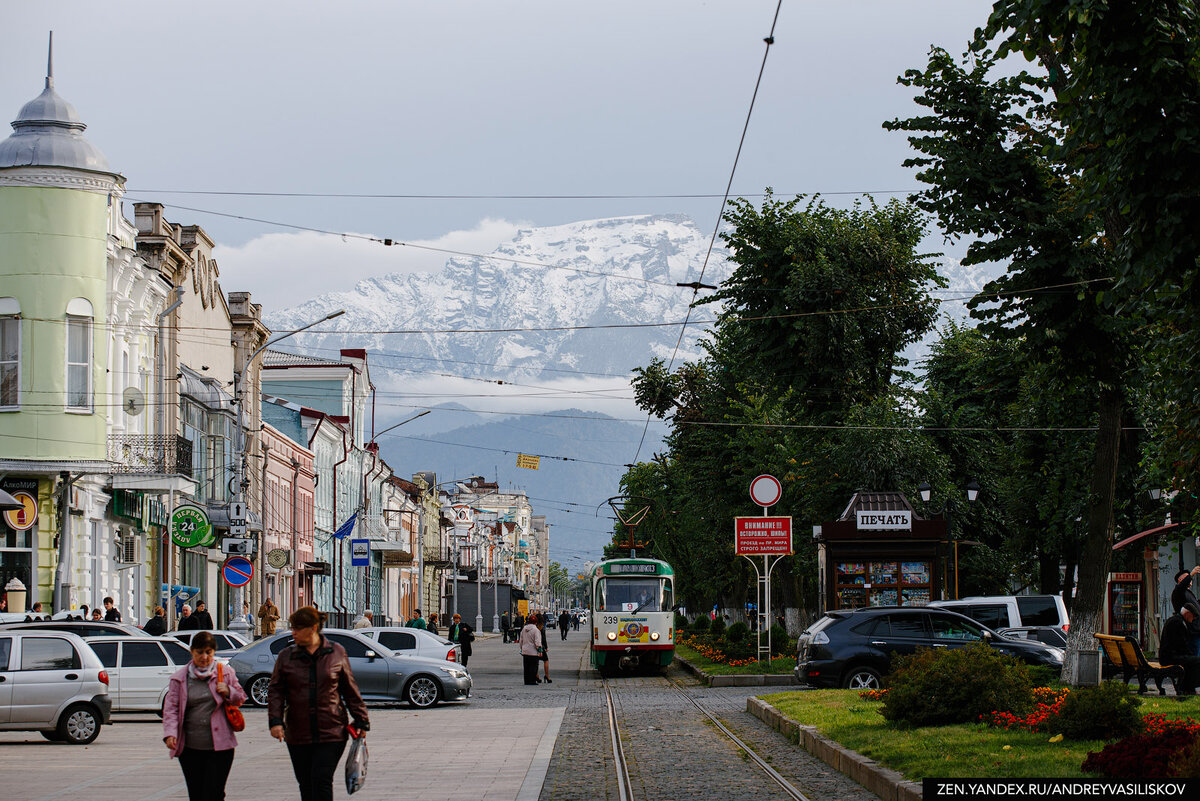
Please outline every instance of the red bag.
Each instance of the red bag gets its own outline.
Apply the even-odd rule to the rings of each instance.
[[[231,727],[234,732],[239,732],[245,730],[245,721],[244,716],[238,707],[230,705],[227,701],[223,706],[226,718]],[[223,680],[222,665],[218,663],[217,677],[220,684]]]

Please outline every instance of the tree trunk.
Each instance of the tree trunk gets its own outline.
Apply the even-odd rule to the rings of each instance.
[[[1086,535],[1079,561],[1079,579],[1072,608],[1066,656],[1062,676],[1064,681],[1073,686],[1095,682],[1096,675],[1081,675],[1080,651],[1095,652],[1097,647],[1093,634],[1100,630],[1103,617],[1103,606],[1112,554],[1114,524],[1113,509],[1119,449],[1122,407],[1122,396],[1119,388],[1109,386],[1101,389],[1099,401],[1099,426],[1096,439]],[[1085,666],[1086,672],[1092,672],[1099,662]]]

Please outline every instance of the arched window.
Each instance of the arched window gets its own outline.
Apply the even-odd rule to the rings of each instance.
[[[20,305],[15,297],[0,297],[0,411],[17,411],[20,406],[20,369],[21,347]]]
[[[92,329],[93,315],[92,304],[86,298],[78,297],[71,300],[67,305],[66,328],[66,406],[69,411],[84,412],[92,412]]]

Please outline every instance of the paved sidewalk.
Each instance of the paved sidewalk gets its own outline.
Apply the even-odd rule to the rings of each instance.
[[[424,801],[532,801],[539,796],[570,692],[578,684],[580,652],[587,642],[578,636],[569,648],[555,640],[550,646],[555,658],[554,684],[524,688],[514,645],[504,645],[499,637],[479,637],[469,664],[475,683],[472,701],[418,712],[402,706],[371,707],[370,758],[367,785],[355,798],[420,799]],[[82,747],[47,742],[36,732],[0,732],[0,797],[5,801],[47,801],[54,799],[101,801],[144,801],[187,798],[180,769],[161,743],[161,723],[155,715],[115,715],[116,725],[105,727],[93,745]],[[293,801],[299,797],[286,747],[268,737],[265,709],[246,709],[247,729],[238,735],[239,746],[226,791],[229,800]],[[340,765],[335,778],[335,798],[347,798]]]

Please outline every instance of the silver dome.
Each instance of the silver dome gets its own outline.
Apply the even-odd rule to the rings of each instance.
[[[45,166],[72,168],[111,173],[107,159],[101,151],[85,139],[82,134],[86,127],[72,105],[54,91],[52,77],[47,77],[45,89],[40,95],[23,106],[17,119],[11,123],[14,133],[0,143],[0,168],[23,166]]]

